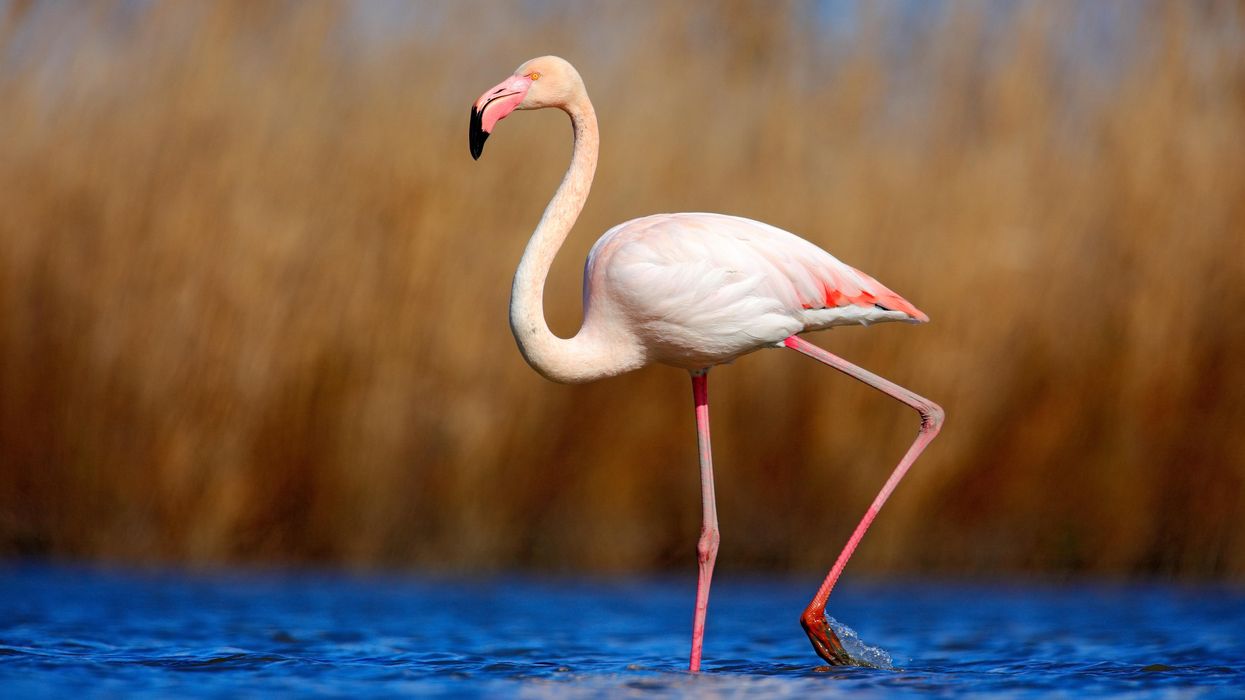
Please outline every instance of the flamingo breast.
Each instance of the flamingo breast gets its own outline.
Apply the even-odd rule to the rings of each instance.
[[[894,321],[924,322],[928,318],[908,302],[871,277],[843,263],[811,243],[784,230],[749,219],[718,214],[690,213],[656,215],[628,221],[606,232],[593,247],[585,268],[585,325],[631,334],[652,360],[691,369],[720,364],[763,347],[779,345],[787,336],[838,325]]]

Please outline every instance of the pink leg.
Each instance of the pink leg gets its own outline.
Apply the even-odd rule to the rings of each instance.
[[[707,390],[707,369],[692,372],[692,377],[696,416],[701,474],[703,516],[701,533],[697,547],[699,567],[696,604],[694,615],[692,644],[689,671],[698,673],[700,669],[704,630],[711,580],[720,540],[716,510],[712,467]]]
[[[834,586],[849,559],[882,506],[911,466],[939,431],[944,419],[944,412],[938,405],[875,374],[854,365],[796,336],[791,336],[784,341],[785,345],[836,369],[902,402],[917,411],[921,417],[921,425],[917,436],[876,497],[855,529],[821,586],[801,617],[801,622],[818,655],[833,665],[849,665],[852,661],[833,632],[825,623],[825,605]]]

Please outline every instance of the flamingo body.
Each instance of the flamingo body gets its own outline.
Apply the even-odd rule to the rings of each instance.
[[[544,284],[554,258],[570,232],[588,196],[597,163],[599,139],[595,112],[577,70],[563,59],[549,55],[526,62],[510,76],[481,96],[472,107],[468,141],[474,159],[500,120],[517,110],[556,108],[568,113],[574,133],[571,163],[527,245],[514,277],[509,320],[519,349],[529,364],[544,376],[557,382],[580,383],[620,374],[657,362],[691,371],[701,471],[702,527],[697,546],[699,573],[689,669],[694,672],[700,668],[709,591],[719,542],[709,430],[707,370],[764,347],[786,347],[815,359],[882,392],[917,411],[922,420],[918,435],[863,517],[800,620],[817,654],[833,665],[854,663],[826,622],[825,605],[832,588],[879,509],[942,425],[943,412],[936,404],[805,341],[799,334],[840,325],[889,321],[926,322],[927,316],[881,283],[803,239],[768,224],[733,216],[699,213],[663,214],[631,220],[606,232],[592,248],[585,266],[583,325],[572,338],[560,338],[550,331],[543,313]]]
[[[678,213],[649,216],[629,221],[608,230],[591,249],[585,269],[585,329],[610,326],[626,329],[643,349],[647,360],[692,370],[715,366],[762,348],[781,346],[786,337],[839,325],[892,321],[925,322],[928,317],[887,287],[806,240],[774,226],[740,217],[708,213]]]

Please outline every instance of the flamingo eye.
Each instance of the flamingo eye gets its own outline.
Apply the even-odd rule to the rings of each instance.
[[[542,75],[538,72],[533,72],[527,75],[531,80],[535,81],[540,79]]]

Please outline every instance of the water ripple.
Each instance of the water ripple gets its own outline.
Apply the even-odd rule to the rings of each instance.
[[[574,581],[522,578],[458,581],[297,573],[191,575],[14,565],[0,572],[0,684],[9,696],[229,697],[265,693],[306,696],[629,697],[825,696],[830,697],[956,696],[1233,697],[1245,686],[1245,643],[1241,638],[1245,593],[1227,588],[1083,585],[1064,587],[911,583],[843,586],[830,606],[861,633],[834,622],[849,652],[874,667],[821,667],[795,622],[811,582],[721,577],[714,589],[702,675],[685,672],[693,580]]]

